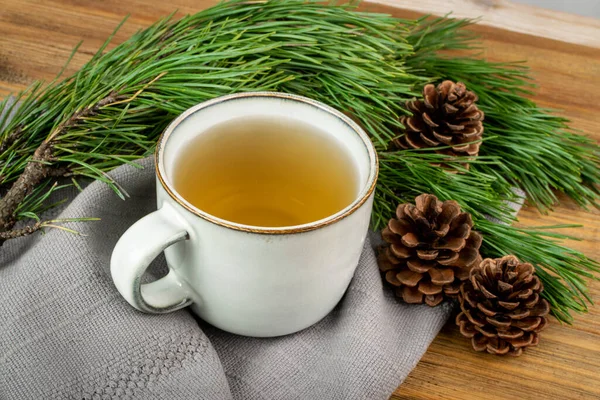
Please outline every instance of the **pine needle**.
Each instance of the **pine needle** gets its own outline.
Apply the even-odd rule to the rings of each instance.
[[[600,147],[590,138],[573,132],[568,126],[568,120],[537,106],[525,96],[533,94],[534,84],[524,63],[492,63],[480,58],[476,52],[470,51],[460,57],[444,54],[441,50],[476,49],[476,36],[457,29],[469,26],[470,20],[434,19],[424,20],[413,28],[407,40],[415,46],[415,54],[406,58],[406,65],[416,72],[429,76],[432,81],[443,79],[466,82],[468,88],[479,96],[479,107],[485,114],[485,137],[495,136],[481,148],[481,155],[497,157],[500,161],[503,169],[500,176],[508,182],[525,190],[530,203],[545,213],[558,203],[554,190],[562,191],[583,207],[600,207]],[[481,170],[491,174],[490,168],[498,170],[493,166],[483,166]]]
[[[317,1],[293,0],[248,1],[232,0],[176,21],[168,16],[107,52],[112,35],[87,64],[71,77],[45,85],[38,81],[16,96],[16,102],[0,101],[0,187],[8,188],[20,177],[41,143],[50,143],[53,157],[42,161],[55,172],[62,167],[79,189],[78,178],[93,178],[109,184],[122,198],[126,194],[106,173],[118,166],[152,154],[158,136],[172,119],[193,105],[215,97],[237,92],[269,90],[300,94],[323,102],[353,116],[369,133],[380,155],[381,166],[373,213],[373,228],[380,228],[391,218],[398,203],[413,200],[417,194],[432,193],[442,200],[453,199],[473,215],[477,229],[485,233],[484,256],[511,254],[536,265],[555,317],[569,323],[572,311],[584,312],[590,300],[585,288],[585,279],[595,278],[599,264],[555,242],[565,237],[536,229],[520,229],[487,221],[488,216],[509,224],[515,220],[506,201],[515,200],[513,186],[526,190],[529,201],[545,212],[558,202],[553,190],[561,190],[582,206],[598,205],[600,176],[598,145],[568,129],[568,120],[549,113],[526,98],[534,88],[526,68],[521,63],[490,63],[477,56],[478,43],[474,34],[464,29],[474,20],[434,19],[403,20],[380,14],[356,12],[353,5],[334,6]],[[388,144],[402,132],[399,116],[406,114],[405,101],[420,93],[424,84],[444,79],[462,80],[480,96],[480,108],[486,113],[484,142],[477,160],[453,159],[426,151],[396,151]],[[40,222],[40,214],[53,205],[46,202],[61,187],[48,179],[37,183],[12,214],[13,220],[30,219],[36,222],[21,233],[57,225],[55,221]],[[445,50],[470,51],[466,56],[450,57]],[[442,163],[462,173],[457,175],[431,164]],[[4,233],[7,239],[21,232]]]

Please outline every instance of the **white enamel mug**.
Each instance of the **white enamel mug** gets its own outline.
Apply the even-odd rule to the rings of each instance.
[[[329,313],[341,299],[354,274],[368,229],[378,168],[377,156],[370,139],[360,127],[343,114],[317,101],[294,95],[270,92],[231,94],[202,103],[186,111],[169,125],[159,140],[156,153],[157,201],[158,210],[142,218],[126,231],[116,245],[111,258],[111,273],[117,289],[131,305],[141,311],[152,313],[165,313],[190,305],[193,311],[204,320],[223,330],[246,336],[267,337],[289,334],[311,326]],[[352,158],[360,183],[354,200],[349,206],[326,218],[303,225],[273,228],[243,225],[218,218],[195,207],[179,194],[173,186],[174,165],[184,148],[213,126],[229,120],[257,116],[273,117],[312,124],[333,137]],[[164,250],[169,270],[167,275],[151,283],[141,284],[141,278],[151,261]]]

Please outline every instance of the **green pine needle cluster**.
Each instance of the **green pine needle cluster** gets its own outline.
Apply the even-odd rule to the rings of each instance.
[[[451,58],[444,50],[469,49],[476,44],[474,36],[463,28],[473,21],[449,19],[400,20],[386,15],[357,12],[352,5],[338,6],[303,0],[252,2],[233,0],[176,21],[167,17],[107,52],[109,41],[73,76],[47,84],[37,83],[16,96],[19,106],[6,98],[0,105],[0,187],[9,188],[22,173],[35,151],[44,141],[52,143],[52,158],[43,162],[51,166],[53,175],[70,177],[76,187],[80,178],[93,178],[108,183],[121,197],[125,194],[105,172],[153,153],[157,136],[174,117],[191,106],[215,97],[236,92],[272,90],[299,94],[322,101],[353,116],[369,132],[380,155],[381,167],[373,214],[373,228],[381,228],[393,214],[398,202],[412,201],[419,193],[433,193],[441,199],[456,199],[464,209],[472,213],[478,229],[485,233],[484,256],[496,256],[510,253],[535,264],[546,287],[545,296],[553,306],[553,314],[562,321],[571,321],[570,311],[584,311],[589,300],[584,282],[600,270],[596,262],[555,242],[563,237],[539,230],[518,229],[486,220],[489,216],[509,224],[514,220],[506,201],[517,199],[513,187],[525,189],[530,202],[547,211],[557,202],[554,190],[562,191],[584,206],[598,204],[600,179],[598,147],[588,139],[570,132],[565,119],[552,115],[524,97],[533,88],[527,71],[521,64],[494,64],[470,55]],[[407,113],[404,101],[420,94],[423,84],[443,79],[461,80],[479,95],[481,109],[486,113],[484,142],[478,159],[447,161],[446,157],[427,151],[396,151],[388,143],[402,131],[398,116]],[[48,207],[46,199],[62,187],[47,178],[22,201],[13,215],[15,220],[37,218]],[[456,175],[433,165],[442,162],[463,172]]]
[[[533,94],[534,85],[526,67],[521,63],[493,63],[477,57],[478,39],[468,31],[461,29],[474,21],[446,19],[420,19],[412,28],[408,40],[414,47],[415,53],[406,60],[406,65],[415,73],[428,76],[434,82],[443,79],[465,82],[479,97],[478,107],[485,113],[485,138],[477,162],[471,163],[470,174],[493,177],[496,194],[502,198],[511,198],[510,187],[518,187],[525,191],[529,203],[545,213],[559,202],[554,191],[562,191],[582,207],[600,206],[600,148],[592,139],[568,129],[568,120],[540,107],[524,96]],[[511,220],[499,217],[502,213],[486,211],[480,208],[489,208],[493,201],[479,198],[462,198],[458,200],[468,211],[481,210],[474,213],[477,229],[484,233],[483,255],[496,258],[510,253],[535,265],[546,289],[545,297],[550,301],[555,316],[562,321],[569,322],[573,319],[567,310],[587,311],[586,301],[592,303],[586,288],[586,279],[596,279],[600,268],[597,262],[586,257],[581,253],[560,245],[560,241],[570,237],[551,233],[543,229],[521,229],[496,224],[481,217],[493,216],[506,222]],[[448,193],[431,188],[444,199],[454,199],[456,183]],[[462,50],[461,56],[449,55],[444,50]],[[484,159],[490,159],[498,162],[480,162]]]
[[[430,21],[420,20],[411,31],[408,40],[414,47],[415,53],[406,59],[406,65],[416,74],[428,76],[432,81],[443,79],[465,82],[470,90],[474,91],[479,97],[478,107],[485,113],[485,137],[490,138],[481,148],[480,155],[496,157],[501,160],[504,168],[497,178],[522,189],[527,193],[528,200],[543,212],[547,212],[559,202],[554,191],[562,191],[583,207],[600,206],[600,149],[594,141],[569,129],[567,119],[551,114],[552,110],[542,109],[523,95],[533,94],[534,86],[527,69],[522,63],[492,63],[477,57],[477,38],[462,28],[472,22],[468,20],[435,19]],[[444,54],[443,50],[472,50],[459,56]],[[478,167],[484,172],[493,173],[496,167]]]

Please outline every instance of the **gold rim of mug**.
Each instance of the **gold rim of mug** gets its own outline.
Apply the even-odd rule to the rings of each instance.
[[[364,130],[351,119],[342,113],[320,102],[301,96],[277,92],[248,92],[222,96],[199,104],[187,110],[171,122],[159,138],[155,152],[155,168],[158,179],[171,198],[188,211],[212,223],[231,229],[246,232],[268,234],[284,234],[297,233],[315,230],[334,223],[352,214],[365,203],[375,188],[378,175],[379,165],[378,157],[372,142]],[[163,158],[165,145],[173,132],[182,122],[197,111],[216,104],[241,98],[249,98],[251,97],[274,97],[304,103],[315,107],[340,119],[354,131],[362,140],[368,152],[370,160],[370,169],[367,183],[358,196],[350,205],[336,213],[320,220],[305,224],[286,227],[264,227],[239,224],[216,217],[188,203],[163,177]]]

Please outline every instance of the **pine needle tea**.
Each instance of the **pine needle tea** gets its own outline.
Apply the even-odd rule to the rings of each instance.
[[[344,149],[342,143],[319,129],[304,122],[287,119],[257,117],[236,119],[219,124],[198,136],[182,153],[175,166],[174,183],[176,190],[188,201],[196,207],[212,215],[232,222],[261,227],[278,227],[299,225],[316,221],[334,214],[351,204],[358,194],[358,178],[355,163]]]

